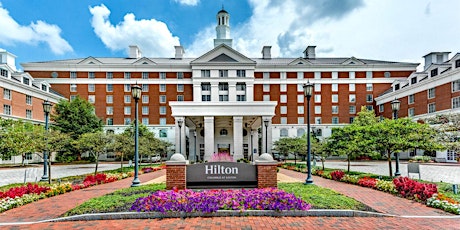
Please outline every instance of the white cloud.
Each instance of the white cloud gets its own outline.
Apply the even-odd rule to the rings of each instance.
[[[199,2],[199,0],[173,0],[176,2],[183,5],[196,6]]]
[[[170,57],[174,55],[174,46],[179,45],[179,38],[172,35],[165,23],[154,19],[146,20],[136,20],[135,15],[131,13],[125,15],[123,21],[116,25],[112,25],[109,19],[110,11],[105,5],[99,5],[89,9],[92,15],[93,15],[91,23],[95,33],[109,49],[114,51],[121,50],[125,50],[128,54],[128,49],[129,45],[138,45],[140,48],[144,56],[165,57]]]
[[[73,50],[69,43],[60,36],[61,30],[58,26],[54,25],[42,21],[32,22],[29,26],[24,26],[19,24],[10,16],[8,11],[2,7],[0,3],[0,28],[2,28],[3,33],[0,33],[0,44],[11,45],[18,43],[23,43],[35,45],[42,42],[46,43],[50,48],[52,52],[56,54],[61,55],[68,52],[72,52]]]

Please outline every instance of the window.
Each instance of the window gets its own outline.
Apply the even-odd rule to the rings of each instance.
[[[3,108],[3,114],[7,115],[11,115],[11,106],[9,105],[5,105],[4,103]]]
[[[373,95],[371,94],[367,94],[366,97],[366,102],[373,102]]]
[[[304,100],[305,98],[303,94],[299,94],[298,96],[297,94],[297,102],[300,103],[304,103]]]
[[[88,78],[90,79],[94,79],[95,77],[95,73],[93,72],[88,72]]]
[[[246,95],[237,95],[237,101],[246,101]]]
[[[356,112],[356,106],[349,106],[349,113],[351,114],[355,114]]]
[[[219,77],[228,77],[228,70],[219,70]]]
[[[42,85],[42,90],[44,91],[48,91],[48,89],[47,85],[42,84],[41,87]]]
[[[129,106],[125,106],[124,109],[124,115],[131,115],[131,107]]]
[[[354,92],[355,90],[355,84],[349,84],[349,90],[350,92]]]
[[[314,91],[316,92],[320,92],[321,90],[321,84],[317,83],[315,84],[314,85]]]
[[[149,79],[149,72],[142,72],[142,79]]]
[[[332,84],[332,90],[333,92],[337,92],[338,90],[338,84]]]
[[[77,97],[77,95],[70,95],[70,101],[72,101],[76,99]]]
[[[338,95],[337,94],[333,94],[332,97],[332,103],[338,103]]]
[[[408,116],[411,117],[415,116],[415,108],[409,108],[408,111]]]
[[[283,114],[287,114],[287,106],[280,106],[280,113]]]
[[[263,75],[263,79],[264,79],[268,80],[270,77],[270,73],[268,72],[264,72]]]
[[[236,73],[237,73],[237,77],[246,77],[246,71],[244,70],[237,70]]]
[[[108,104],[112,104],[113,102],[113,95],[107,95],[106,98],[106,103]]]
[[[285,84],[280,84],[280,92],[286,92],[287,90],[287,85]]]
[[[321,114],[321,106],[316,106],[314,107],[315,113],[316,114]]]
[[[166,106],[160,106],[159,110],[160,108],[160,114],[162,115],[166,115]]]
[[[113,115],[113,107],[111,106],[107,106],[106,109],[106,115]]]
[[[460,66],[460,59],[459,59],[455,61],[455,68],[459,68]]]
[[[417,79],[418,78],[414,77],[412,78],[411,79],[411,84],[413,84],[417,83]]]
[[[432,70],[431,71],[431,77],[437,76],[438,74],[438,69],[436,68]]]
[[[183,92],[184,90],[184,85],[182,84],[177,84],[177,92]]]
[[[201,77],[210,77],[210,70],[201,70]]]
[[[455,92],[460,91],[460,80],[456,80],[452,82],[452,92]]]
[[[202,95],[202,101],[211,101],[211,95]]]
[[[159,133],[159,137],[162,138],[166,138],[167,136],[167,130],[165,129],[160,129]]]
[[[287,95],[280,95],[280,102],[283,103],[287,103]]]
[[[124,95],[124,103],[131,103],[131,96],[129,95]]]
[[[264,84],[263,87],[263,92],[269,92],[270,90],[270,85],[268,84]]]
[[[339,121],[338,117],[332,117],[332,124],[338,124],[339,122]]]
[[[227,136],[228,135],[228,131],[225,129],[221,129],[219,133],[221,137],[222,136]]]
[[[245,91],[246,89],[246,84],[244,83],[237,83],[236,86],[236,90],[239,91]]]
[[[113,125],[113,118],[107,118],[106,121],[106,125]]]
[[[355,79],[355,72],[349,72],[349,78],[351,79]]]
[[[160,118],[159,120],[159,124],[162,125],[166,125],[166,118]]]
[[[166,92],[166,84],[160,84],[160,92]]]
[[[373,111],[373,106],[371,105],[366,105],[366,109],[370,111]]]
[[[209,83],[202,83],[201,86],[202,91],[211,91],[211,84]]]
[[[339,107],[337,106],[332,106],[332,114],[338,114]]]
[[[219,91],[228,91],[228,83],[219,83],[218,87],[219,89]]]
[[[28,85],[30,84],[30,82],[29,78],[23,77],[23,84]]]
[[[124,79],[131,79],[131,73],[129,72],[125,72],[124,75]]]
[[[297,79],[304,79],[304,77],[303,72],[297,72]]]
[[[92,104],[96,103],[95,102],[95,95],[88,95],[88,102]]]
[[[149,103],[149,96],[147,95],[142,95],[142,103]]]
[[[384,112],[384,104],[380,104],[382,105],[379,105],[379,112]]]
[[[352,124],[354,121],[354,117],[350,117],[349,119],[349,123]]]
[[[436,112],[436,108],[435,103],[431,103],[429,104],[428,105],[428,113],[432,113]]]
[[[124,84],[124,92],[131,92],[131,85],[129,84]]]
[[[184,101],[184,95],[177,95],[177,101]]]
[[[301,128],[300,128],[298,129],[297,130],[297,137],[302,137],[305,133],[305,129]]]
[[[142,84],[141,88],[142,86],[142,92],[148,92],[149,90],[149,85],[147,84]]]
[[[280,122],[282,124],[287,124],[287,118],[285,117],[281,117]]]
[[[148,115],[149,113],[149,107],[147,106],[142,106],[142,115]]]
[[[435,97],[435,88],[432,88],[428,89],[428,99],[431,99]]]
[[[88,84],[88,92],[95,92],[95,85],[93,84]]]
[[[457,98],[453,98],[452,101],[452,109],[459,108],[460,108],[460,97],[455,97]]]
[[[131,119],[129,118],[124,118],[124,124],[126,125],[130,125],[131,123]]]
[[[8,77],[8,71],[4,69],[0,68],[0,75],[4,77]]]
[[[298,117],[297,120],[297,124],[304,124],[304,117]]]
[[[321,103],[321,95],[319,94],[315,94],[314,97],[314,102],[317,103]]]
[[[280,128],[280,137],[288,137],[288,130],[286,128],[282,128],[281,130]]]
[[[106,91],[109,92],[113,92],[113,85],[111,84],[107,84],[106,87]]]
[[[106,79],[113,79],[113,72],[106,72]]]
[[[355,103],[356,101],[356,95],[354,94],[350,94],[349,97],[349,102],[351,103]]]
[[[228,101],[228,95],[219,95],[219,101]]]
[[[297,106],[297,110],[298,114],[304,114],[304,106]]]
[[[70,87],[70,92],[76,92],[77,90],[77,85],[75,84],[71,84]]]
[[[315,117],[315,124],[321,124],[322,122],[322,121],[321,117]]]
[[[303,85],[304,84],[297,84],[297,91],[300,92],[304,92]]]
[[[26,118],[28,119],[32,119],[32,110],[26,109]]]
[[[166,103],[166,95],[160,95],[159,100],[160,98],[160,103]]]
[[[334,72],[336,71],[332,72],[332,79],[338,79],[338,72]]]
[[[268,95],[263,95],[263,101],[270,101],[270,95],[266,94]]]
[[[394,87],[395,91],[400,89],[400,84],[396,84]]]
[[[366,86],[366,91],[373,91],[373,84],[371,83],[367,83]]]
[[[321,72],[314,72],[314,79],[321,79]]]
[[[176,75],[177,79],[183,79],[183,72],[177,72]]]
[[[160,72],[160,79],[166,79],[166,73],[164,72]]]
[[[368,79],[372,79],[373,77],[373,72],[371,71],[367,71],[366,74],[366,78]]]
[[[416,95],[412,94],[408,96],[408,104],[413,104],[415,101],[415,96]]]
[[[70,72],[70,78],[72,79],[76,79],[77,77],[77,73],[75,72]]]
[[[287,77],[286,72],[280,72],[280,79],[287,79]]]
[[[26,104],[28,105],[32,105],[32,96],[28,95],[26,95]]]

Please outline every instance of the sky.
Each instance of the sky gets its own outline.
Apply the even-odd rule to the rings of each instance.
[[[431,52],[443,51],[452,52],[451,56],[460,51],[460,12],[460,1],[444,0],[263,0],[106,0],[42,0],[38,1],[22,0],[0,0],[0,47],[17,56],[16,63],[92,57],[128,57],[128,45],[138,45],[145,57],[174,57],[174,46],[181,45],[185,48],[185,57],[198,57],[213,48],[213,40],[216,36],[216,15],[223,7],[230,15],[231,36],[233,40],[233,48],[249,57],[260,58],[262,46],[272,46],[272,57],[300,57],[307,46],[316,45],[316,57],[353,57],[369,59],[423,63],[422,56]]]

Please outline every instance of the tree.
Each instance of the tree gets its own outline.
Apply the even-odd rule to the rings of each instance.
[[[94,106],[87,101],[77,96],[76,98],[70,101],[61,100],[59,103],[54,106],[55,112],[51,114],[51,118],[54,122],[53,127],[61,132],[67,134],[74,140],[78,140],[80,136],[85,133],[97,132],[102,130],[103,123],[101,119],[96,116],[94,112]],[[69,152],[62,152],[61,159],[59,160],[67,160],[65,161],[73,160],[80,157],[79,153],[75,147],[69,144],[65,147]],[[68,157],[70,159],[65,159]]]
[[[444,145],[446,149],[452,150],[458,153],[460,152],[460,114],[451,114],[439,115],[426,120],[427,123],[433,126],[433,128],[438,132],[437,138],[440,143]]]
[[[100,155],[107,152],[109,149],[111,145],[113,139],[114,138],[109,135],[108,135],[101,131],[93,133],[85,133],[80,136],[80,137],[76,142],[77,149],[78,149],[82,152],[88,152],[94,159],[96,163],[95,168],[95,175],[97,174],[99,158]]]

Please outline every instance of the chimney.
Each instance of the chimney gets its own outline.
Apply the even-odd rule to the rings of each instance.
[[[183,57],[184,52],[185,54],[184,48],[181,46],[174,46],[175,48],[175,59],[182,59]]]
[[[316,46],[308,46],[304,52],[304,58],[309,59],[315,59],[316,57],[315,50]]]
[[[137,45],[130,45],[129,48],[129,58],[132,58],[137,59],[142,57],[142,53]]]
[[[264,59],[271,59],[271,46],[263,46],[262,52],[263,58]]]

